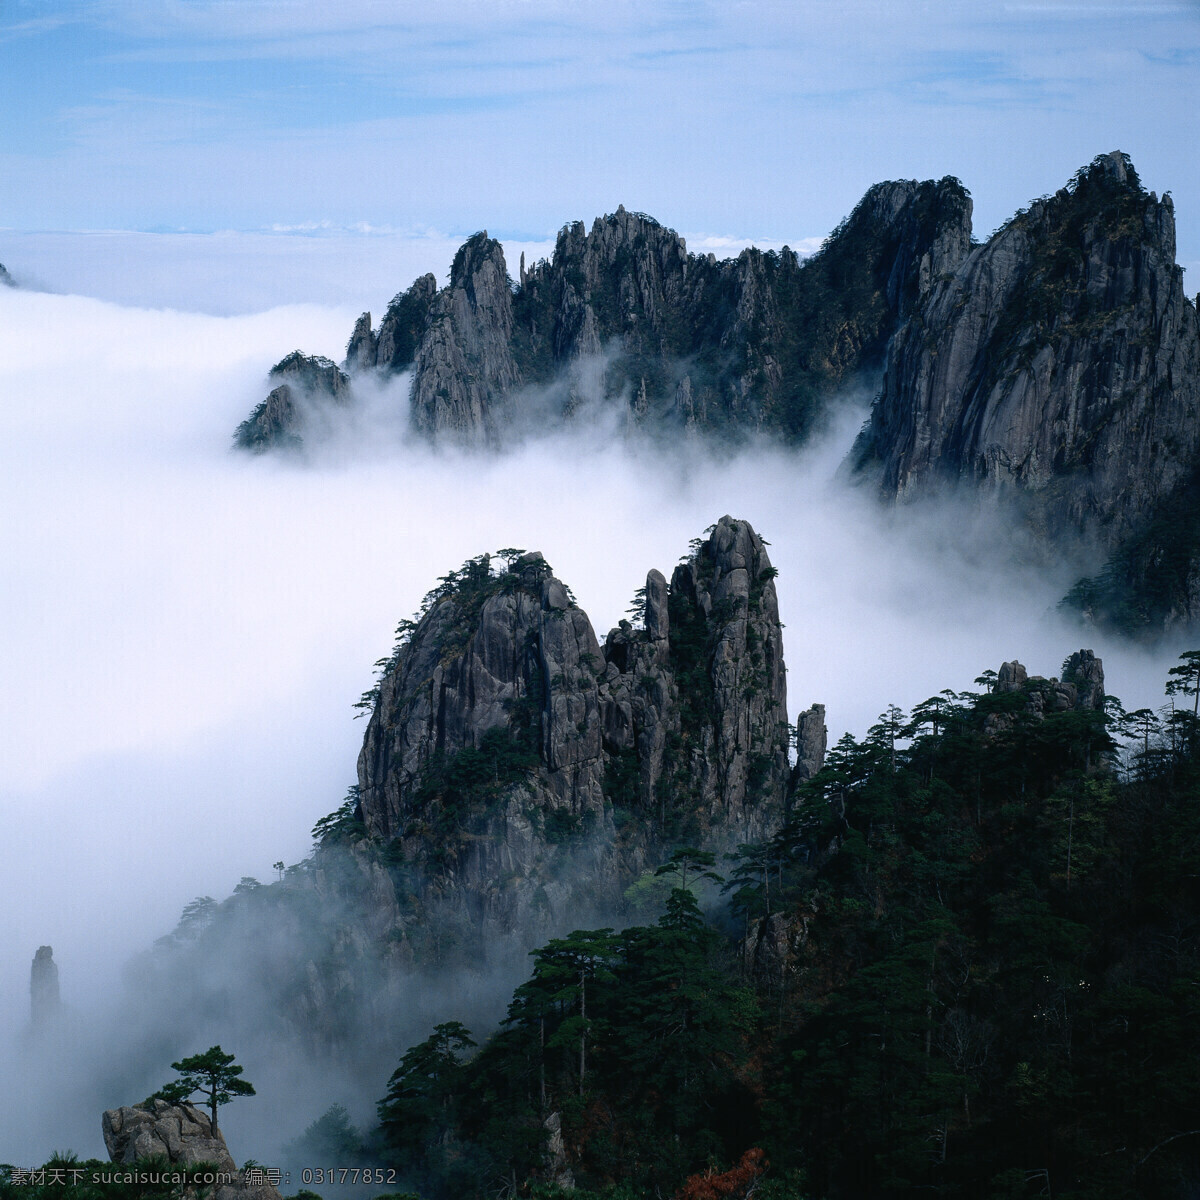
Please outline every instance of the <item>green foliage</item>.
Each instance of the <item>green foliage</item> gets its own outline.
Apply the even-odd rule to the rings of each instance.
[[[1129,636],[1152,640],[1160,635],[1168,622],[1187,612],[1196,562],[1200,559],[1200,472],[1194,472],[1157,505],[1147,520],[1117,547],[1099,574],[1078,580],[1059,604],[1060,610],[1080,613],[1093,623]]]
[[[478,748],[468,746],[450,755],[436,753],[428,761],[413,794],[413,808],[430,819],[432,828],[447,846],[465,831],[468,817],[478,811],[485,811],[495,804],[509,788],[523,780],[540,762],[538,751],[508,728],[498,727],[485,732]]]
[[[367,830],[359,816],[359,790],[357,786],[352,786],[343,802],[338,809],[317,821],[312,830],[312,836],[317,845],[323,848],[351,844],[361,841],[367,837]]]
[[[387,1094],[378,1107],[382,1135],[390,1153],[419,1179],[452,1182],[458,1174],[460,1164],[453,1137],[464,1074],[463,1053],[477,1045],[461,1022],[453,1021],[437,1025],[429,1038],[408,1050],[390,1080]]]
[[[366,1157],[362,1135],[351,1123],[348,1110],[342,1105],[335,1103],[309,1125],[299,1137],[284,1145],[283,1155],[286,1162],[302,1164],[334,1164],[361,1165]]]
[[[234,1055],[225,1053],[218,1044],[201,1054],[193,1055],[171,1064],[173,1070],[179,1072],[180,1078],[165,1085],[155,1096],[176,1104],[198,1092],[204,1095],[210,1110],[211,1127],[215,1133],[218,1127],[217,1115],[218,1107],[237,1097],[255,1095],[255,1089],[249,1082],[241,1079],[243,1068],[234,1062]]]
[[[749,1110],[740,1078],[756,1008],[751,993],[737,983],[722,954],[723,938],[703,922],[691,891],[675,888],[660,923],[615,933],[609,929],[576,931],[533,952],[533,975],[515,991],[504,1027],[471,1061],[446,1067],[452,1095],[438,1094],[435,1144],[455,1150],[437,1166],[428,1153],[430,1124],[423,1116],[385,1105],[391,1124],[388,1142],[395,1166],[420,1173],[432,1196],[462,1197],[488,1195],[501,1181],[538,1180],[543,1168],[547,1113],[559,1112],[580,1185],[606,1196],[655,1194],[675,1186],[688,1171],[701,1169],[713,1154],[732,1159],[744,1148],[739,1142]],[[412,1075],[408,1055],[393,1081]],[[539,1195],[554,1196],[554,1189],[542,1179]],[[713,1130],[713,1113],[727,1131]],[[462,1173],[465,1163],[473,1163],[474,1176]],[[428,1105],[429,1088],[421,1088],[422,1103]]]

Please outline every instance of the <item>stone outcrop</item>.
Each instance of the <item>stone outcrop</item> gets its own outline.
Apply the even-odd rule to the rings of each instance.
[[[416,356],[410,416],[414,429],[425,435],[449,434],[458,440],[483,444],[496,441],[507,421],[507,397],[523,381],[511,347],[513,303],[502,246],[484,231],[470,238],[459,251],[452,266],[449,286],[433,300]]]
[[[365,313],[356,324],[347,349],[345,369],[352,373],[368,369],[377,369],[394,374],[412,367],[429,319],[430,312],[438,293],[435,276],[427,274],[417,279],[406,291],[397,295],[390,303],[377,333],[371,331],[371,313]]]
[[[448,577],[383,670],[359,761],[358,813],[369,835],[392,843],[394,855],[436,877],[439,894],[462,897],[461,912],[509,930],[528,919],[536,896],[549,921],[572,901],[565,863],[585,857],[589,878],[580,882],[593,902],[614,903],[638,871],[682,840],[724,847],[765,835],[782,817],[789,778],[785,672],[774,575],[764,544],[748,523],[724,516],[674,571],[670,585],[657,570],[648,574],[640,629],[625,621],[600,645],[587,618],[539,554],[517,554],[496,574],[486,555]]]
[[[667,824],[677,818],[697,834],[721,831],[744,842],[761,836],[782,811],[788,777],[786,687],[774,575],[764,544],[748,523],[725,516],[674,571],[669,588],[658,571],[646,577],[644,629],[620,628],[609,633],[605,647],[608,692],[604,718],[607,750],[620,761],[637,764],[637,803]]]
[[[35,1029],[53,1022],[61,1012],[58,968],[53,959],[53,952],[51,946],[41,946],[37,950],[31,966],[30,987],[31,1019]]]
[[[1144,191],[1126,155],[1116,152],[1098,158],[1055,196],[1036,201],[946,273],[930,272],[930,283],[893,340],[879,398],[855,452],[859,468],[877,470],[886,496],[904,499],[962,482],[1017,500],[1034,528],[1050,539],[1085,538],[1111,550],[1139,532],[1161,501],[1192,476],[1200,449],[1200,340],[1195,307],[1182,292],[1182,271],[1176,264],[1172,200]]]
[[[0,264],[0,286],[17,287],[16,282],[11,275],[6,269],[3,264]]]
[[[816,775],[822,768],[827,747],[827,728],[825,722],[825,705],[815,704],[799,714],[796,725],[796,741],[797,761],[792,774],[793,786],[804,782]]]
[[[259,454],[273,448],[297,450],[303,446],[303,436],[317,413],[332,406],[343,407],[350,403],[350,379],[331,361],[322,357],[306,356],[295,350],[274,366],[269,373],[269,381],[277,383],[267,397],[239,427],[235,434],[235,446]]]
[[[951,270],[969,247],[970,199],[957,180],[877,184],[814,257],[804,262],[788,248],[779,253],[748,249],[731,261],[690,254],[682,237],[645,215],[620,208],[587,227],[576,221],[560,230],[552,258],[521,269],[514,289],[500,244],[482,232],[469,239],[455,257],[448,287],[439,291],[433,275],[425,275],[393,300],[376,333],[368,313],[358,320],[347,348],[346,371],[414,372],[410,403],[410,424],[424,436],[488,446],[516,432],[569,418],[587,404],[623,405],[630,424],[736,432],[768,431],[799,441],[820,424],[827,399],[863,371],[877,368],[894,327],[939,274]]]
[[[402,623],[398,643],[363,702],[370,711],[358,763],[358,783],[341,807],[316,825],[314,857],[276,883],[235,893],[203,923],[187,918],[139,968],[139,988],[150,996],[188,995],[197,1015],[220,1014],[219,1037],[297,1037],[307,1054],[336,1054],[351,1041],[391,1056],[398,1012],[410,1023],[425,970],[432,996],[440,994],[446,966],[474,972],[470,989],[499,1005],[521,978],[527,950],[574,930],[654,917],[632,909],[627,892],[683,845],[723,852],[772,833],[786,818],[791,773],[782,632],[767,546],[748,523],[725,516],[695,542],[670,577],[652,569],[629,620],[602,638],[540,554],[512,550],[479,557],[444,577],[413,621]],[[823,737],[823,709],[815,705],[804,717],[806,756],[815,770]],[[240,1001],[231,1015],[226,980],[237,979]]]
[[[1038,718],[1056,712],[1097,712],[1103,710],[1105,697],[1102,661],[1090,650],[1084,649],[1071,654],[1063,665],[1062,679],[1029,676],[1025,667],[1016,660],[1002,663],[991,689],[996,694],[1025,694],[1025,713]],[[985,722],[985,731],[993,733],[1011,726],[1011,717],[1007,714],[989,714]]]
[[[174,1105],[157,1098],[141,1104],[105,1111],[102,1118],[102,1132],[110,1159],[116,1164],[131,1165],[148,1158],[165,1158],[171,1165],[188,1166],[204,1163],[229,1180],[212,1187],[212,1200],[279,1200],[279,1191],[269,1183],[257,1181],[246,1172],[239,1172],[221,1133],[212,1129],[209,1117],[198,1108],[188,1103]]]

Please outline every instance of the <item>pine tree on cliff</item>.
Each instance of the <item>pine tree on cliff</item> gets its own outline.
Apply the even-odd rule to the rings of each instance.
[[[254,1086],[238,1077],[243,1073],[243,1067],[234,1064],[234,1055],[224,1053],[218,1044],[202,1054],[194,1055],[171,1064],[172,1068],[180,1073],[180,1078],[165,1085],[155,1096],[174,1104],[184,1103],[198,1090],[206,1095],[211,1117],[211,1129],[214,1135],[218,1132],[217,1110],[219,1105],[224,1104],[236,1097],[256,1094]]]

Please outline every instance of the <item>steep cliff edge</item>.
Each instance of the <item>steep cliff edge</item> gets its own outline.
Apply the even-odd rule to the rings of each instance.
[[[724,516],[675,571],[670,586],[656,570],[646,579],[642,628],[623,622],[600,647],[589,621],[539,554],[514,553],[498,572],[487,555],[444,578],[417,621],[403,628],[401,642],[383,670],[359,761],[358,816],[370,836],[390,844],[392,857],[431,876],[439,897],[453,899],[459,917],[509,930],[557,920],[582,903],[613,909],[640,870],[682,839],[727,847],[761,834],[782,816],[789,775],[785,676],[773,570],[761,540],[748,524]]]
[[[651,570],[636,615],[599,641],[589,620],[540,554],[513,550],[477,557],[441,579],[413,620],[401,623],[396,646],[361,704],[371,711],[358,762],[358,783],[340,808],[316,824],[314,855],[268,886],[246,879],[222,905],[203,897],[188,907],[178,929],[138,967],[139,986],[147,995],[189,995],[198,1033],[206,1013],[228,1014],[232,993],[245,1020],[270,1013],[271,1030],[243,1029],[240,1036],[296,1036],[312,1054],[353,1043],[368,1058],[420,1008],[421,981],[450,966],[473,978],[471,996],[487,1020],[531,948],[578,927],[632,920],[634,899],[658,894],[653,871],[682,845],[722,852],[770,834],[785,818],[792,781],[782,639],[772,566],[764,542],[747,522],[724,516],[693,544],[670,578]],[[824,746],[823,709],[807,713],[802,751],[810,771],[819,769]]]
[[[880,395],[855,451],[858,469],[878,471],[884,494],[901,500],[964,481],[1017,499],[1032,525],[1048,539],[1085,538],[1110,551],[1139,536],[1165,499],[1190,483],[1200,449],[1200,335],[1195,306],[1182,293],[1182,270],[1176,266],[1173,203],[1144,190],[1127,156],[1116,152],[1098,157],[1052,198],[1035,201],[934,284],[893,339]]]
[[[553,257],[523,272],[514,304],[517,350],[529,380],[549,381],[576,361],[604,353],[608,358],[602,386],[609,399],[623,398],[636,421],[657,420],[704,428],[767,430],[802,440],[820,419],[823,401],[860,371],[878,364],[895,323],[920,292],[922,271],[950,269],[969,248],[970,199],[957,180],[935,182],[902,181],[875,185],[814,257],[803,262],[786,247],[780,254],[750,248],[731,261],[689,254],[683,238],[645,215],[619,210],[595,221],[589,234],[578,221],[560,231]]]

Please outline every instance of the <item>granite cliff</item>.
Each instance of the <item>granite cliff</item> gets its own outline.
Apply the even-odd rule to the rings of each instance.
[[[625,888],[681,840],[724,847],[761,835],[782,818],[789,778],[786,685],[773,570],[761,539],[747,523],[724,516],[674,571],[671,582],[652,570],[642,592],[639,628],[625,621],[600,644],[589,621],[539,554],[513,553],[497,572],[485,555],[445,579],[383,669],[358,765],[357,816],[369,836],[389,843],[395,856],[434,879],[439,899],[452,901],[458,922],[495,933],[552,929],[583,905],[616,911]]]
[[[567,419],[586,401],[616,405],[633,424],[749,432],[760,429],[801,441],[818,425],[829,397],[863,372],[877,368],[894,327],[938,275],[953,268],[969,249],[970,199],[957,180],[903,181],[875,185],[816,255],[804,262],[788,248],[779,253],[749,249],[730,261],[688,253],[683,237],[649,217],[620,208],[586,228],[581,221],[563,226],[551,258],[520,269],[513,282],[501,245],[484,232],[471,237],[454,257],[448,286],[438,291],[433,275],[424,276],[393,300],[376,332],[368,312],[358,319],[347,348],[345,371],[413,372],[408,418],[412,428],[427,437],[489,446],[530,424]],[[239,433],[237,443],[251,449],[288,440],[286,423],[259,420],[250,418],[256,442]]]
[[[1075,587],[1066,602],[1092,621],[1139,634],[1200,622],[1200,325],[1176,264],[1173,201],[1144,190],[1128,155],[1112,151],[1080,170],[1066,187],[1019,212],[983,244],[972,244],[970,197],[956,179],[876,184],[812,258],[748,249],[731,261],[690,254],[680,236],[645,215],[624,211],[562,228],[551,258],[520,268],[512,281],[500,243],[480,232],[458,251],[445,289],[427,274],[394,299],[376,332],[368,312],[355,325],[339,385],[308,385],[320,411],[335,414],[356,372],[412,373],[407,424],[426,438],[492,447],[530,428],[553,428],[589,404],[617,412],[625,424],[651,431],[697,429],[732,441],[755,431],[799,443],[819,427],[835,395],[883,370],[879,394],[851,457],[854,469],[877,480],[887,501],[902,501],[963,488],[1013,507],[1053,557],[1067,551],[1103,566]],[[238,444],[251,449],[297,444],[300,411],[289,387],[281,383],[238,432]]]
[[[242,996],[237,1012],[270,1012],[274,1036],[289,1028],[314,1053],[351,1042],[360,1054],[400,1036],[397,1012],[414,1019],[414,982],[450,967],[488,978],[473,990],[511,988],[530,948],[585,924],[628,922],[632,895],[655,896],[654,870],[682,844],[721,852],[770,834],[784,820],[791,791],[824,757],[823,709],[816,705],[801,718],[800,766],[790,766],[785,669],[773,569],[762,539],[746,521],[724,517],[692,545],[669,579],[652,569],[635,602],[636,621],[623,621],[603,639],[540,554],[512,550],[471,560],[439,581],[414,620],[401,623],[397,644],[362,703],[370,713],[358,762],[358,782],[341,808],[317,824],[315,855],[270,886],[246,879],[222,905],[203,897],[188,908],[178,930],[140,964],[139,986],[149,994],[188,992],[198,1013],[228,1011],[231,993]],[[430,982],[431,1005],[443,984]]]
[[[1098,157],[1055,195],[1034,202],[932,285],[892,340],[880,395],[854,453],[858,469],[877,473],[885,496],[901,500],[963,483],[1015,501],[1027,522],[1049,543],[1091,543],[1123,564],[1125,590],[1141,594],[1144,621],[1160,625],[1200,615],[1200,579],[1192,546],[1179,579],[1146,581],[1154,559],[1164,554],[1161,533],[1148,553],[1137,554],[1165,503],[1186,504],[1200,464],[1200,332],[1195,304],[1182,294],[1182,271],[1176,264],[1172,199],[1145,192],[1127,155],[1116,152]],[[1077,595],[1081,605],[1112,617],[1115,587],[1107,597],[1094,588]]]

